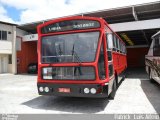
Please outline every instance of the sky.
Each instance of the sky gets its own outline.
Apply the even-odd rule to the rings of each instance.
[[[94,11],[99,10],[108,9],[112,8],[121,7],[138,4],[146,3],[150,2],[159,1],[157,0],[0,0],[0,21],[9,22],[11,23],[22,24],[39,21],[42,20],[54,18],[77,14],[81,13]]]

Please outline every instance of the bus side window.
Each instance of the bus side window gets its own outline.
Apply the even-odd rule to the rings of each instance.
[[[119,44],[120,54],[121,52],[121,41],[119,39]]]
[[[121,41],[120,43],[120,50],[122,54],[123,52],[123,45]]]
[[[121,53],[123,53],[123,43],[121,43]]]
[[[114,34],[113,37],[113,51],[116,51],[116,38]]]
[[[113,68],[113,64],[111,64],[108,66],[109,70],[109,77],[111,77],[114,73]]]
[[[118,40],[116,36],[115,35],[116,43],[116,47],[118,53]]]
[[[122,46],[122,53],[125,54],[125,47],[123,43]]]
[[[120,52],[120,41],[117,37],[118,47],[118,52]]]
[[[126,50],[126,46],[124,44],[124,54],[128,53],[127,52]]]
[[[106,35],[106,39],[107,49],[108,61],[111,61],[112,60],[112,56],[113,42],[113,34],[111,33],[107,33]]]

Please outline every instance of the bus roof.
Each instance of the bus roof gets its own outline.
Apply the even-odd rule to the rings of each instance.
[[[47,25],[59,22],[64,21],[71,20],[75,20],[78,19],[76,20],[80,19],[93,20],[95,20],[101,22],[106,22],[104,19],[96,17],[90,17],[86,16],[88,17],[84,16],[74,16],[70,17],[67,17],[55,19],[45,22],[42,24],[41,24],[37,26],[41,28]]]
[[[97,21],[101,24],[107,25],[108,28],[118,37],[121,42],[123,42],[124,45],[125,43],[112,29],[111,27],[110,29],[110,27],[106,21],[102,18],[96,17],[81,16],[73,16],[71,17],[66,17],[52,20],[45,22],[42,24],[38,25],[39,30],[40,29],[44,29],[43,28],[52,24],[64,21],[74,20],[78,20],[82,19],[87,20],[93,20]],[[62,32],[64,31],[60,31],[58,32]],[[100,27],[101,29],[101,26]]]

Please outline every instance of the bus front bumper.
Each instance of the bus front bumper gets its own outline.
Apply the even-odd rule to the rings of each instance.
[[[88,97],[99,98],[103,98],[108,97],[108,85],[102,86],[99,84],[54,84],[48,83],[50,84],[44,83],[37,83],[38,91],[39,95],[49,95],[60,96],[77,97]],[[96,88],[96,93],[91,93],[91,89],[94,88],[95,88],[94,91]],[[84,90],[86,88],[90,89],[89,90],[89,93],[85,93]]]

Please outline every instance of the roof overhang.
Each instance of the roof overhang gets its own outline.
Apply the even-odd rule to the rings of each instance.
[[[133,45],[149,45],[151,42],[151,36],[160,30],[160,1],[156,1],[158,2],[153,2],[149,3],[136,5],[123,7],[117,8],[108,9],[90,12],[73,15],[72,16],[82,15],[85,16],[100,17],[106,20],[113,28],[119,35],[122,39],[124,39],[121,35],[125,33],[128,38],[135,44]],[[52,19],[47,19],[49,20],[44,20],[36,22],[24,24],[18,26],[19,28],[27,31],[34,34],[37,33],[37,29],[36,31],[37,25],[38,25],[50,20]],[[127,42],[125,43],[128,45],[129,45]]]

